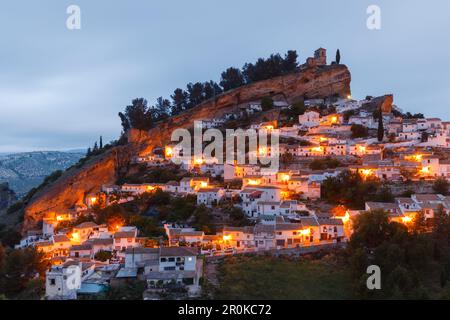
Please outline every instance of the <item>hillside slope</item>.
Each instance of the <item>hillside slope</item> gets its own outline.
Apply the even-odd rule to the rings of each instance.
[[[99,191],[102,185],[115,182],[121,170],[125,170],[133,155],[142,154],[152,150],[156,146],[161,146],[170,141],[170,135],[174,129],[191,127],[194,121],[219,117],[235,110],[239,104],[258,100],[266,96],[282,95],[287,101],[292,102],[301,97],[306,98],[323,98],[335,95],[345,97],[351,94],[350,88],[351,76],[348,68],[344,65],[334,65],[330,66],[314,67],[294,73],[258,82],[235,89],[218,96],[214,99],[205,102],[187,112],[171,118],[147,132],[132,130],[128,133],[129,145],[114,148],[88,162],[83,168],[70,170],[50,186],[42,190],[34,196],[26,208],[23,231],[33,228],[46,212],[66,209],[82,201],[85,195],[90,192]]]

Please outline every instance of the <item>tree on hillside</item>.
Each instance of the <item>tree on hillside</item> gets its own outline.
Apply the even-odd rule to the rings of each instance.
[[[103,149],[103,141],[102,136],[100,136],[99,143],[99,148],[102,149]]]
[[[189,95],[189,108],[191,108],[199,104],[204,100],[203,95],[203,84],[199,82],[195,82],[197,83],[189,83],[187,86],[187,91]]]
[[[221,74],[221,78],[220,85],[223,89],[225,91],[227,91],[232,89],[237,88],[245,84],[244,77],[240,70],[236,68],[231,67]]]
[[[442,204],[438,206],[437,210],[434,210],[434,216],[432,220],[432,228],[433,250],[433,257],[435,261],[440,261],[444,269],[447,274],[449,273],[450,261],[450,218]],[[441,281],[442,284],[442,278]]]
[[[340,51],[341,50],[337,49],[336,56],[336,63],[339,64],[340,64],[341,56]]]
[[[124,113],[120,112],[118,114],[119,118],[120,116],[121,121],[121,125],[124,133],[128,131],[131,127],[130,122],[129,124],[129,119],[126,117]],[[90,152],[90,147],[89,150]]]
[[[5,257],[1,277],[3,281],[0,292],[4,294],[9,298],[13,299],[23,292],[27,289],[31,289],[30,285],[34,278],[40,282],[49,266],[49,261],[44,258],[44,254],[31,247],[29,248],[10,251]],[[37,288],[33,283],[32,287]],[[37,274],[40,278],[36,278]]]
[[[334,177],[329,177],[323,182],[321,188],[322,198],[333,204],[339,204],[356,209],[363,209],[365,202],[372,201],[376,198],[380,183],[379,179],[370,177],[364,179],[357,173],[347,170]]]
[[[353,233],[350,240],[350,244],[352,248],[374,248],[380,245],[385,240],[392,236],[389,221],[388,213],[383,210],[373,210],[356,216],[353,221]]]
[[[294,50],[289,50],[285,56],[285,57],[282,63],[282,72],[285,74],[296,70],[298,66],[298,61],[297,63],[298,56],[297,52]]]
[[[365,126],[357,124],[354,124],[351,126],[352,138],[363,138],[368,136],[368,130]]]
[[[183,111],[187,109],[188,103],[188,98],[189,94],[185,91],[179,88],[177,88],[176,90],[175,88],[173,95],[171,95],[172,103],[172,114],[178,114]]]
[[[297,116],[302,115],[306,112],[306,108],[307,109],[305,105],[304,100],[302,100],[292,104],[292,105],[289,109],[289,111],[290,115],[294,118],[299,117]]]
[[[170,111],[171,105],[171,104],[169,100],[162,97],[158,97],[155,105],[152,109],[153,119],[155,121],[159,121],[164,120],[169,117],[171,110]]]
[[[261,107],[263,111],[266,111],[272,109],[274,105],[274,102],[272,98],[268,97],[265,97],[261,99]]]
[[[137,98],[132,101],[132,104],[127,106],[124,113],[119,113],[119,116],[121,119],[124,132],[128,131],[128,129],[133,128],[141,130],[149,130],[153,125],[153,119],[152,112],[147,105],[147,101],[143,98]]]
[[[193,215],[193,221],[192,226],[199,230],[201,230],[208,234],[214,233],[213,217],[210,209],[203,205],[200,205],[194,210]]]
[[[381,110],[380,111],[380,115],[378,119],[378,125],[377,138],[379,142],[382,142],[384,137],[384,131],[383,118]]]
[[[402,115],[404,119],[423,119],[424,117],[424,115],[422,113],[412,114],[409,112],[406,113]]]
[[[223,90],[222,89],[217,83],[213,81],[208,81],[210,82],[205,82],[203,85],[203,96],[204,100],[207,100],[216,96],[222,93]]]
[[[279,54],[272,54],[268,59],[259,58],[255,64],[249,63],[245,64],[243,68],[243,74],[247,83],[250,83],[267,79],[278,76],[283,74],[283,67],[284,61]]]
[[[433,185],[433,189],[435,192],[436,193],[444,195],[447,195],[449,192],[450,183],[443,177],[440,177],[435,181]]]

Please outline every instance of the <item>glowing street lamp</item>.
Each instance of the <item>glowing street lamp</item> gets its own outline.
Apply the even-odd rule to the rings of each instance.
[[[258,152],[259,156],[266,156],[267,154],[267,148],[265,147],[259,147]]]
[[[331,123],[334,124],[335,124],[339,121],[338,120],[337,116],[333,116],[331,119]]]
[[[80,236],[78,232],[73,232],[71,236],[71,241],[77,243],[81,242],[80,241]]]
[[[320,147],[316,147],[312,148],[312,151],[321,153],[323,150],[323,148],[319,146]]]
[[[345,224],[349,222],[350,220],[350,215],[348,209],[345,214],[342,218],[343,223]]]
[[[299,233],[304,236],[309,236],[311,232],[311,230],[309,229],[303,229],[305,230],[300,230]]]
[[[402,217],[402,221],[404,224],[408,224],[412,222],[412,218],[408,216],[404,216],[406,217]]]
[[[363,169],[360,171],[362,176],[365,178],[366,178],[374,173],[372,171],[371,169]]]
[[[194,161],[194,162],[196,165],[200,165],[204,163],[204,160],[201,158],[196,158]]]
[[[173,156],[173,148],[168,146],[166,146],[165,149],[165,156],[169,158]]]
[[[430,167],[426,166],[428,167],[424,167],[419,171],[423,174],[426,174],[430,173]]]

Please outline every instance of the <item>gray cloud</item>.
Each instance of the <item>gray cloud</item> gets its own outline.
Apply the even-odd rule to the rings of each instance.
[[[1,5],[0,20],[0,152],[43,149],[58,149],[86,147],[102,134],[106,141],[119,137],[120,124],[117,114],[133,97],[144,96],[152,103],[158,96],[168,96],[174,88],[183,86],[190,81],[218,80],[219,73],[229,66],[238,66],[274,52],[284,52],[289,49],[298,49],[302,61],[318,46],[328,47],[331,60],[335,50],[341,48],[342,62],[351,67],[353,96],[361,98],[368,94],[394,93],[397,104],[403,109],[446,118],[449,100],[450,46],[446,40],[450,24],[448,17],[450,4],[447,0],[434,1],[432,6],[424,1],[414,0],[406,2],[382,0],[377,1],[382,10],[382,30],[370,32],[365,26],[366,8],[373,1],[349,0],[344,2],[319,0],[314,2],[257,0],[242,1],[232,0],[221,3],[203,0],[189,1],[138,1],[117,3],[104,0],[94,1],[76,0],[82,11],[82,30],[70,31],[65,28],[66,8],[72,1],[56,1],[47,0],[32,2],[19,0]]]

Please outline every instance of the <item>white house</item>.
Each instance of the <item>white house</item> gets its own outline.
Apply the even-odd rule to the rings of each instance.
[[[69,260],[62,265],[56,266],[52,266],[50,270],[46,272],[46,291],[45,295],[47,299],[56,300],[64,300],[77,299],[77,290],[81,288],[81,284],[83,276],[83,268],[82,263],[73,260]]]
[[[299,124],[308,127],[312,127],[319,126],[320,124],[320,113],[316,111],[312,110],[313,111],[308,111],[304,113],[305,114],[299,116]]]
[[[197,195],[197,203],[198,205],[202,204],[208,206],[210,206],[217,205],[221,199],[225,196],[225,190],[221,188],[203,188],[198,190]]]

